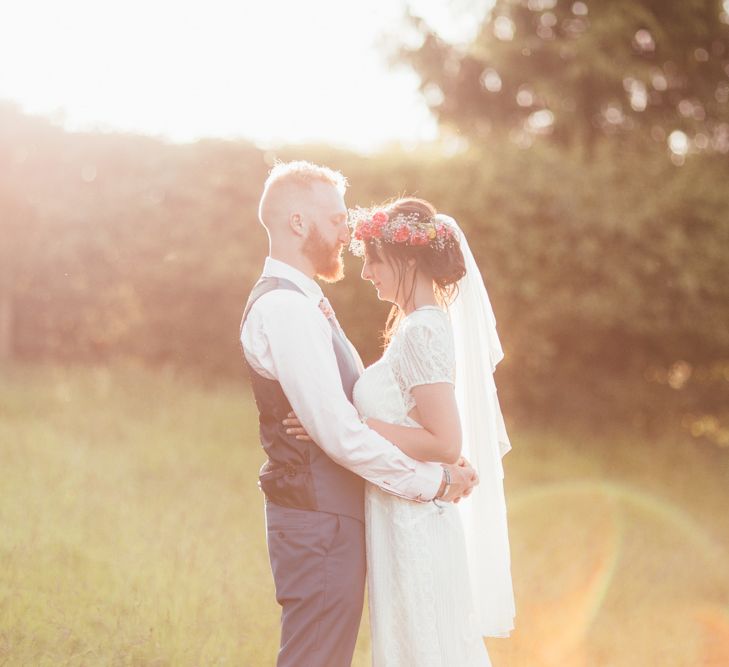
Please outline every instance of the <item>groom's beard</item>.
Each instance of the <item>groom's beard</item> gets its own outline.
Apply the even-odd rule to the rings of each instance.
[[[302,246],[302,253],[313,263],[315,274],[320,278],[326,282],[333,283],[341,280],[344,276],[344,266],[342,257],[343,247],[338,243],[331,245],[327,244],[318,229],[312,226],[310,231]]]

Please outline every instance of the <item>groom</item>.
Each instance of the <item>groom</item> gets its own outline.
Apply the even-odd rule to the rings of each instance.
[[[261,277],[249,296],[241,324],[241,340],[259,414],[260,438],[268,459],[260,471],[260,487],[264,491],[268,549],[278,603],[282,606],[281,638],[277,667],[343,667],[350,666],[362,611],[365,577],[364,478],[393,494],[423,502],[438,498],[449,502],[469,493],[477,477],[472,468],[415,461],[361,422],[352,402],[352,389],[363,368],[360,359],[340,327],[315,278],[334,283],[343,277],[342,251],[350,240],[344,197],[347,182],[340,173],[306,162],[277,163],[266,180],[258,215],[269,236],[270,248]],[[312,441],[304,441],[287,434],[282,422],[293,409]]]

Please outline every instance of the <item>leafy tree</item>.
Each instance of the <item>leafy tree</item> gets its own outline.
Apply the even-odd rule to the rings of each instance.
[[[499,0],[474,40],[465,46],[444,41],[422,18],[410,17],[422,41],[417,47],[401,45],[398,59],[410,65],[421,78],[421,89],[440,122],[478,141],[492,133],[507,134],[523,146],[529,146],[537,135],[550,134],[561,144],[592,147],[597,138],[607,135],[649,137],[664,144],[672,131],[681,130],[691,139],[691,147],[729,152],[729,16],[718,0],[684,0],[675,3],[662,0]],[[688,148],[682,135],[674,135],[675,149],[680,155]]]

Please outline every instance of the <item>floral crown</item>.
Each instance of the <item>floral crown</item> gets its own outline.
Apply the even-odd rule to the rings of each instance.
[[[358,207],[349,211],[349,221],[352,231],[350,250],[353,254],[362,257],[367,243],[374,242],[378,245],[384,243],[415,246],[429,246],[436,250],[441,250],[456,243],[455,230],[436,216],[424,219],[415,213],[399,213],[391,218],[385,210]]]

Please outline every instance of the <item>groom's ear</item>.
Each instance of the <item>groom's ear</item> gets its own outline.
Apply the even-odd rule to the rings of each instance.
[[[303,217],[300,213],[292,213],[289,217],[289,225],[292,230],[296,235],[300,236],[304,236],[305,232],[305,225]]]

